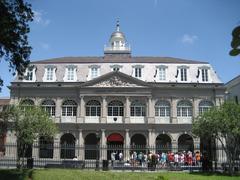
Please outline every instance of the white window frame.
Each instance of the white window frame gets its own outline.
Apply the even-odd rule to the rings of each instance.
[[[65,74],[63,80],[66,82],[73,82],[77,81],[77,66],[71,65],[67,66],[66,66],[65,70]],[[73,78],[70,78],[71,77]]]
[[[117,71],[121,72],[122,68],[122,65],[120,65],[114,64],[116,65],[111,65],[110,67],[112,72],[113,71]]]
[[[133,72],[132,76],[139,79],[144,79],[144,66],[142,65],[134,65],[133,67],[132,65],[133,71]]]
[[[177,79],[181,82],[188,82],[190,78],[189,75],[189,67],[184,65],[183,66],[179,66],[177,67],[178,75]]]
[[[160,100],[156,102],[155,107],[155,116],[158,117],[170,117],[171,109],[170,103],[168,101],[164,100]]]
[[[99,65],[90,65],[89,68],[88,80],[90,80],[96,78],[100,76],[100,70],[101,66]],[[93,70],[97,70],[94,72],[95,73],[97,74],[93,74],[93,71]]]
[[[191,102],[187,100],[182,100],[178,102],[177,107],[177,117],[192,117],[193,115],[193,109],[192,102]],[[178,105],[183,102],[186,102],[190,104],[192,105]]]
[[[43,77],[43,81],[46,82],[52,82],[56,81],[56,66],[50,65],[46,66],[45,67],[45,72]],[[49,75],[49,69],[52,69],[52,78],[50,79],[48,79]]]
[[[198,107],[199,105],[199,115],[201,115],[205,112],[209,111],[214,105],[212,101],[210,100],[202,100],[201,102],[200,100]]]
[[[166,81],[167,79],[167,70],[168,66],[162,65],[158,65],[160,66],[156,66],[156,75],[153,77],[155,77],[157,81]]]
[[[65,117],[76,117],[77,115],[77,103],[75,101],[71,100],[67,100],[63,102],[62,107],[62,116]],[[64,104],[64,103],[68,102],[68,101],[72,103]]]
[[[130,108],[130,116],[133,117],[145,117],[146,115],[146,107],[145,103],[141,102],[143,101],[138,101],[136,100],[132,102]]]
[[[35,82],[36,80],[36,67],[32,66],[31,66],[27,68],[24,74],[23,82]],[[31,73],[31,79],[28,78]]]
[[[198,78],[200,82],[205,83],[209,83],[211,79],[210,78],[210,67],[208,66],[202,66],[198,68],[198,71],[200,71],[199,74]]]

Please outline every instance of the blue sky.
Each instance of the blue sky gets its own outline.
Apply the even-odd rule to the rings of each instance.
[[[214,67],[220,78],[224,83],[240,74],[240,56],[236,57],[230,57],[228,53],[230,49],[231,36],[231,32],[233,28],[240,24],[240,0],[203,0],[199,1],[189,0],[106,0],[70,0],[66,1],[52,0],[29,0],[35,13],[35,18],[31,25],[31,31],[29,35],[29,40],[30,44],[33,48],[31,56],[31,61],[51,58],[69,56],[102,56],[104,44],[106,44],[111,34],[115,30],[116,19],[119,18],[121,29],[125,34],[127,39],[131,46],[133,56],[150,56],[175,57],[196,60],[207,61]],[[4,81],[4,85],[0,97],[9,96],[9,89],[5,86],[9,85],[13,78],[7,69],[7,64],[2,61],[0,65],[0,74]]]

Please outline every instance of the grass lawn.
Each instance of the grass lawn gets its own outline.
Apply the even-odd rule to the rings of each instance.
[[[183,172],[111,172],[113,171],[104,172],[100,171],[98,172],[90,170],[79,170],[57,169],[37,169],[33,170],[25,170],[22,174],[15,170],[0,170],[0,180],[38,180],[116,180],[139,180],[143,179],[150,180],[207,180],[240,180],[240,176],[235,176],[231,177],[222,175],[215,174],[211,174],[195,173],[191,174]],[[27,174],[31,174],[32,176],[31,178],[27,178]]]

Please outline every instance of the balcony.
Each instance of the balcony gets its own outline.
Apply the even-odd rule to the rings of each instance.
[[[192,117],[177,117],[177,120],[178,124],[191,124],[192,122]]]
[[[100,117],[98,116],[85,116],[85,123],[99,123],[100,121]]]
[[[156,115],[155,119],[155,123],[158,124],[170,124],[170,117],[157,117]]]
[[[121,116],[107,116],[107,123],[123,123],[123,117]]]
[[[131,116],[130,119],[130,123],[137,123],[135,124],[141,123],[145,123],[145,117],[143,116]]]
[[[61,123],[76,123],[76,116],[62,116],[61,119]]]

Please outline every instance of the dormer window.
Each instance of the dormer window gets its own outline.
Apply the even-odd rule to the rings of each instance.
[[[36,81],[36,74],[35,76],[36,67],[32,66],[30,67],[28,67],[25,72],[24,75],[24,80],[22,81],[29,81],[33,82]]]
[[[197,78],[199,78],[199,81],[204,82],[209,82],[210,81],[209,72],[210,67],[208,66],[201,66],[203,67],[199,67],[198,72]]]
[[[122,67],[123,66],[119,65],[115,64],[115,65],[110,66],[111,70],[114,71],[121,71]]]
[[[90,66],[89,67],[89,78],[90,76],[89,80],[97,77],[100,76],[100,66],[98,65],[92,65]]]
[[[141,65],[137,65],[133,66],[133,76],[136,78],[142,79],[143,77],[143,66]]]
[[[53,74],[54,68],[52,67],[48,67],[47,70],[46,80],[48,81],[52,81],[53,79]]]
[[[25,79],[28,81],[32,81],[33,79],[33,71],[31,70],[27,70],[26,77]]]
[[[67,81],[76,81],[77,79],[77,75],[76,70],[77,72],[77,67],[72,65],[70,65],[66,67],[65,72],[64,79],[62,80]]]
[[[159,65],[161,66],[156,66],[157,69],[155,74],[154,78],[155,76],[156,78],[157,72],[158,69],[158,80],[163,81],[167,80],[166,79],[166,72],[167,66],[163,65]]]
[[[43,79],[43,81],[47,82],[51,82],[56,81],[56,72],[55,74],[56,70],[56,67],[52,65],[49,65],[45,67],[45,71]]]
[[[180,66],[178,67],[177,68],[177,72],[176,76],[175,76],[178,80],[183,82],[188,81],[188,68],[190,67],[186,66]]]

